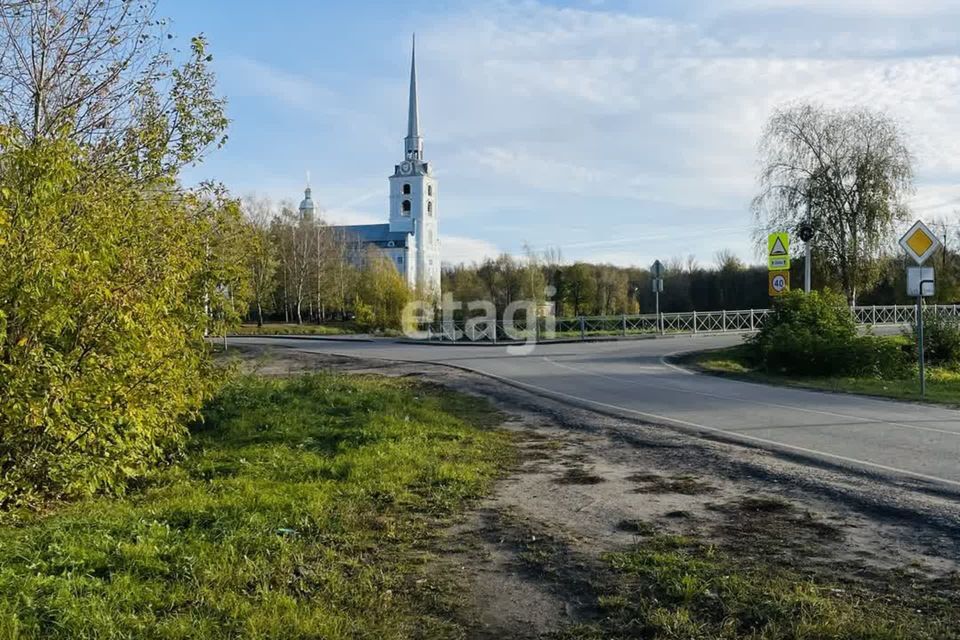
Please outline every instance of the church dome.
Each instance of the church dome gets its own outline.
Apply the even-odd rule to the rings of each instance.
[[[302,217],[312,216],[315,211],[315,207],[311,193],[311,188],[307,187],[304,192],[304,198],[298,207]]]

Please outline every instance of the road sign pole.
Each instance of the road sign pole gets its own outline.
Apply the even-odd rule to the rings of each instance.
[[[659,298],[659,294],[663,289],[663,276],[664,270],[661,262],[656,259],[651,268],[651,278],[652,289],[655,295],[656,330],[659,334],[663,334],[663,326],[660,311]]]
[[[922,399],[925,395],[925,366],[924,343],[923,325],[922,304],[922,295],[917,296],[917,325],[918,345],[919,363],[920,393]],[[922,294],[922,283],[921,285],[921,294]]]
[[[655,312],[656,316],[657,332],[661,334],[663,333],[662,326],[660,311],[659,298],[659,288],[655,292]]]
[[[919,219],[899,240],[900,245],[908,255],[913,258],[918,267],[908,267],[907,274],[908,294],[913,293],[913,286],[915,281],[917,298],[916,309],[916,325],[921,399],[925,396],[926,385],[925,370],[923,306],[924,288],[925,283],[931,285],[928,295],[933,296],[935,292],[933,287],[935,283],[933,269],[923,267],[924,262],[941,246],[940,239]]]
[[[809,294],[811,290],[811,246],[812,236],[811,213],[811,197],[809,193],[807,195],[805,229],[802,230],[801,237],[804,241],[805,247],[804,272],[804,293]]]

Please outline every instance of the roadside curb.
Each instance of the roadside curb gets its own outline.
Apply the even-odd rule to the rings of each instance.
[[[240,334],[232,335],[228,334],[227,339],[244,339],[248,338],[259,339],[286,339],[312,341],[347,342],[366,342],[370,343],[378,341],[377,339],[369,336],[363,335],[359,337],[337,336],[308,335],[296,334]]]

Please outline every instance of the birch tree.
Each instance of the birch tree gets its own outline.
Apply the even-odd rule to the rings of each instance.
[[[851,304],[855,304],[858,293],[876,282],[880,274],[878,260],[891,243],[896,224],[909,216],[905,198],[913,189],[912,157],[907,147],[904,133],[893,119],[879,112],[865,108],[838,110],[809,105],[796,105],[777,109],[769,119],[760,141],[760,192],[751,203],[758,223],[758,236],[765,238],[766,233],[773,230],[796,232],[805,219],[808,211],[816,232],[815,243],[817,254],[827,261]]]
[[[223,99],[215,94],[213,79],[205,68],[212,58],[203,35],[193,36],[187,53],[166,46],[173,38],[166,20],[158,16],[154,0],[26,0],[0,2],[0,119],[31,140],[60,135],[84,147],[95,147],[99,153],[90,159],[101,166],[121,159],[144,180],[168,174],[197,160],[212,145],[225,142],[226,119]],[[174,59],[183,53],[187,59],[177,66]]]
[[[244,199],[242,206],[250,232],[249,251],[246,256],[246,260],[250,275],[252,303],[256,316],[258,327],[263,327],[264,307],[270,296],[274,280],[274,274],[279,264],[277,248],[271,238],[271,218],[274,210],[269,199],[258,199],[251,196]]]

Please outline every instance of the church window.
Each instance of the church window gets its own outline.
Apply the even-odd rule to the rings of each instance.
[[[427,188],[427,192],[430,197],[431,195],[432,197],[433,193],[432,185],[428,185]]]
[[[402,211],[404,214],[409,215],[411,211],[411,201],[409,200],[404,200],[402,203]]]
[[[432,201],[428,201],[427,204],[427,211],[430,215],[433,212]]]
[[[404,264],[403,263],[403,256],[397,256],[397,263],[400,265]]]
[[[392,241],[388,241],[387,246],[392,248],[393,247],[395,246],[395,242],[391,240]]]
[[[407,195],[411,193],[411,186],[409,183],[405,183],[404,185],[403,183],[403,194]]]

